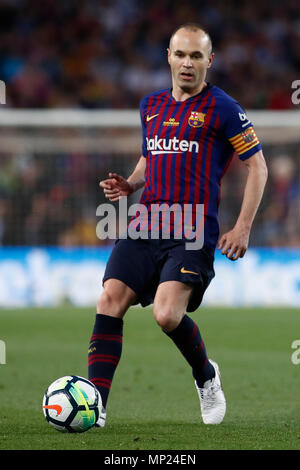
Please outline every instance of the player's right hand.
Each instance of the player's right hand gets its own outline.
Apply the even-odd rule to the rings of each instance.
[[[116,173],[109,173],[109,178],[100,182],[99,186],[103,188],[105,196],[109,201],[114,202],[119,200],[123,196],[129,196],[133,191],[132,187],[128,181],[120,175]]]

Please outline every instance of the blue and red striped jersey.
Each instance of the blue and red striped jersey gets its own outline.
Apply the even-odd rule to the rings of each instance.
[[[142,154],[146,159],[145,184],[140,203],[149,206],[154,203],[181,204],[204,205],[204,245],[215,248],[219,235],[218,212],[221,180],[234,154],[238,155],[241,160],[245,160],[262,148],[254,131],[252,124],[248,119],[244,110],[235,100],[218,87],[209,84],[198,94],[182,102],[175,101],[169,88],[145,96],[140,102],[140,111],[143,135]]]

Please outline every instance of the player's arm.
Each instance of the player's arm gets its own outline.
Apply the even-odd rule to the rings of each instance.
[[[144,156],[141,156],[133,172],[129,177],[127,180],[132,189],[132,193],[138,190],[144,186],[145,182],[146,159]]]
[[[133,172],[127,180],[122,176],[116,173],[109,173],[109,178],[100,182],[99,186],[103,188],[105,196],[108,199],[112,202],[118,201],[122,196],[128,196],[139,189],[144,186],[145,182],[145,178],[146,158],[141,156]]]
[[[218,248],[222,250],[222,254],[227,256],[228,259],[235,260],[245,255],[248,245],[251,227],[258,208],[261,201],[267,178],[268,173],[266,163],[262,151],[260,150],[244,161],[245,165],[247,166],[248,172],[240,213],[233,229],[222,236],[219,241]]]

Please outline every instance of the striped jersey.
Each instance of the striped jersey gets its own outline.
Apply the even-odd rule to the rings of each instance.
[[[262,148],[244,110],[235,100],[218,87],[208,83],[206,87],[198,94],[182,102],[175,101],[169,88],[145,96],[140,102],[140,111],[143,135],[142,154],[146,159],[145,184],[140,203],[149,207],[152,204],[190,204],[193,208],[198,204],[203,204],[204,210],[204,245],[215,248],[219,235],[218,212],[221,180],[235,152],[241,160],[247,159]]]

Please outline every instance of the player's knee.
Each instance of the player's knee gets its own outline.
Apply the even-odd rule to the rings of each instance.
[[[171,307],[165,307],[158,309],[154,308],[154,311],[153,311],[156,321],[161,328],[165,331],[171,331],[177,327],[180,321],[181,316],[176,310]]]
[[[106,315],[123,318],[124,312],[125,314],[123,305],[121,305],[120,301],[109,293],[104,290],[101,295],[97,303],[97,313],[100,313]]]

